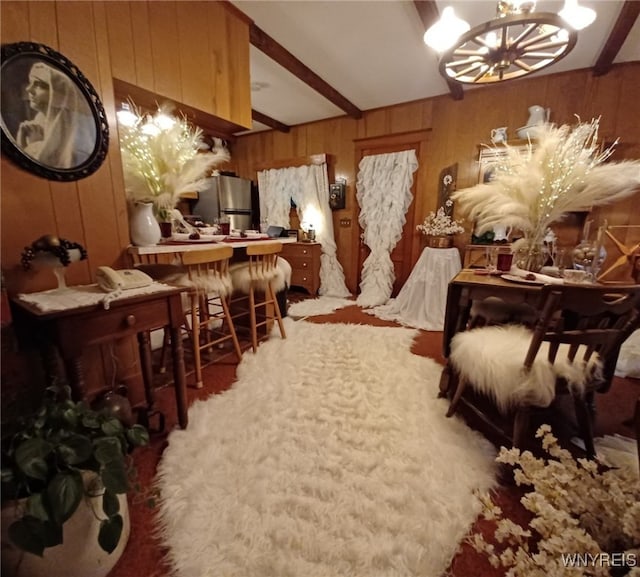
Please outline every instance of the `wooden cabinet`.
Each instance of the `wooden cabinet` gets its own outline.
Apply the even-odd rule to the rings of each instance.
[[[303,288],[313,295],[317,294],[320,284],[320,263],[321,247],[320,243],[313,243],[298,242],[284,244],[282,249],[281,256],[289,262],[292,268],[291,286]]]
[[[251,127],[250,54],[249,19],[229,2],[142,2],[127,2],[104,2],[105,22],[112,76],[117,80],[155,95],[155,101],[160,103],[167,99],[232,123],[232,131]],[[119,98],[135,97],[127,91],[117,91]],[[135,101],[138,106],[145,105],[136,94]],[[185,113],[190,117],[191,110],[185,109]]]

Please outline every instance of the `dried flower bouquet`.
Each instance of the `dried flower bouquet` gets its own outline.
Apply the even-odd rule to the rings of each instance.
[[[630,575],[640,575],[640,484],[636,473],[628,470],[604,469],[596,462],[583,459],[576,460],[567,450],[560,448],[548,425],[542,425],[536,433],[550,459],[536,458],[528,451],[502,448],[497,458],[498,462],[513,465],[515,483],[532,488],[520,501],[534,515],[527,529],[502,516],[502,512],[486,494],[481,497],[484,519],[495,522],[492,543],[488,542],[483,535],[475,533],[469,538],[470,543],[477,551],[487,555],[493,566],[508,569],[506,575],[513,577],[564,577],[609,576],[611,567],[631,567]]]
[[[214,168],[229,160],[230,155],[220,139],[214,139],[214,148],[208,152],[202,137],[204,132],[199,128],[190,125],[186,118],[173,116],[168,108],[162,107],[153,115],[141,115],[131,102],[136,118],[132,124],[120,124],[119,128],[125,181],[125,189],[129,200],[133,202],[153,202],[156,216],[161,220],[167,219],[183,193],[200,191],[206,184],[206,179]]]
[[[616,143],[603,150],[598,143],[599,118],[587,122],[579,122],[574,126],[545,125],[540,127],[537,140],[525,153],[507,145],[498,149],[505,154],[498,155],[492,181],[454,192],[451,197],[457,202],[461,213],[476,223],[476,234],[481,234],[492,229],[496,225],[510,226],[523,232],[532,243],[541,243],[550,224],[562,218],[567,212],[589,210],[593,207],[618,201],[640,190],[640,161],[604,162],[612,153]]]
[[[448,212],[450,211],[453,204],[452,200],[447,200],[444,207],[438,208],[437,212],[430,212],[425,218],[422,224],[416,226],[416,230],[427,236],[446,236],[464,232],[464,228],[461,226],[460,221],[453,220]]]

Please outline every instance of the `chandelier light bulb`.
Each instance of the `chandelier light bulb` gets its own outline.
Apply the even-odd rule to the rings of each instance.
[[[424,34],[424,42],[429,46],[438,52],[444,52],[455,44],[460,37],[470,29],[470,25],[465,21],[457,17],[452,7],[449,6],[444,9],[440,20],[430,27]]]
[[[579,5],[577,0],[565,0],[565,5],[559,14],[570,26],[576,30],[581,30],[592,24],[596,18],[596,12],[592,9]]]
[[[487,33],[485,40],[487,45],[495,48],[498,44],[498,40],[497,35],[494,31]]]

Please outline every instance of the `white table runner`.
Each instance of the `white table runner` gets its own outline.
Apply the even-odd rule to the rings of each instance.
[[[150,285],[140,288],[115,291],[108,293],[104,292],[97,284],[73,286],[59,289],[54,289],[33,293],[21,293],[17,295],[17,299],[33,306],[43,312],[51,312],[75,309],[87,306],[103,305],[105,309],[109,308],[111,302],[120,299],[149,294],[175,288],[159,282],[155,282]]]

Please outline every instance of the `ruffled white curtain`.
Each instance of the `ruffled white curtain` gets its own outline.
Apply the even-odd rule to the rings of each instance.
[[[364,307],[378,306],[384,303],[390,298],[395,278],[393,263],[390,254],[401,237],[403,228],[406,222],[406,213],[412,201],[411,189],[413,182],[413,173],[419,168],[415,150],[405,151],[364,157],[359,164],[359,172],[357,178],[357,198],[360,208],[359,223],[364,232],[364,241],[371,251],[363,264],[360,287],[361,292],[357,299],[357,304]]]
[[[318,165],[309,165],[279,169],[271,169],[258,172],[258,179],[261,216],[268,219],[269,224],[289,227],[290,200],[295,203],[300,222],[312,223],[316,233],[316,241],[321,244],[320,286],[319,294],[324,296],[347,297],[351,295],[345,284],[344,271],[337,258],[337,248],[334,237],[332,216],[329,204],[329,189],[326,163]]]

